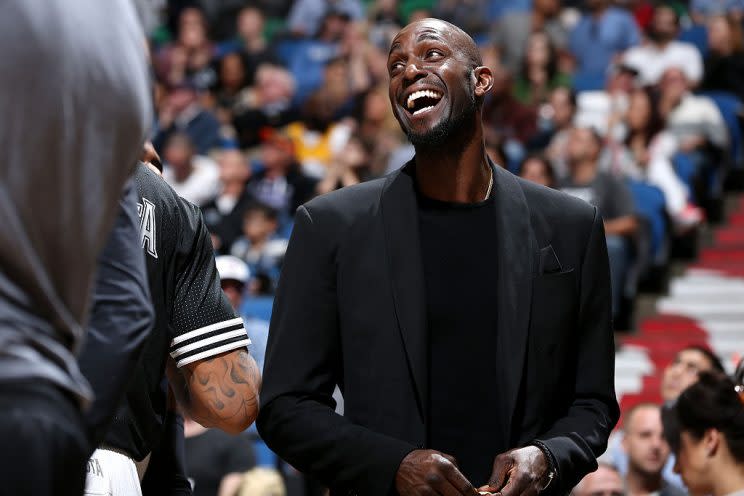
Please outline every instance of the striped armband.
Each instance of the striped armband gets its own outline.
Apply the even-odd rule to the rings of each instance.
[[[196,361],[211,357],[221,353],[243,347],[247,347],[250,343],[241,317],[213,324],[191,331],[176,337],[172,340],[169,351],[171,356],[176,362],[178,368]]]

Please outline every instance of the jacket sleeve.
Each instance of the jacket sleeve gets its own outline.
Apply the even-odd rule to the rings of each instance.
[[[348,333],[340,334],[337,313],[337,291],[333,244],[334,226],[324,229],[312,218],[307,206],[297,210],[295,225],[284,263],[274,306],[266,354],[260,412],[257,423],[259,432],[269,447],[285,460],[301,471],[311,474],[335,490],[373,496],[388,494],[393,486],[395,475],[402,459],[416,447],[407,443],[375,432],[355,424],[334,412],[335,404],[331,393],[341,377],[341,339],[352,339]]]
[[[585,250],[581,268],[579,314],[577,324],[577,362],[573,402],[563,417],[556,421],[551,428],[536,439],[550,451],[557,466],[558,478],[555,489],[569,492],[583,476],[597,468],[596,458],[605,451],[608,438],[619,417],[619,411],[614,388],[614,340],[611,321],[611,298],[609,264],[602,219],[595,207],[593,224]]]

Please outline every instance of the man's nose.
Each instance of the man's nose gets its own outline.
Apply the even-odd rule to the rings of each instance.
[[[426,72],[418,65],[414,62],[409,62],[406,66],[404,73],[404,79],[408,82],[413,82],[425,76]]]

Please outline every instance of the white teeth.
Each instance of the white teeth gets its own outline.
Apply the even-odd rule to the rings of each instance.
[[[422,97],[427,97],[431,98],[440,99],[441,98],[441,94],[437,92],[430,90],[420,90],[413,93],[408,97],[407,102],[407,106],[409,109],[413,108],[415,100]]]
[[[414,114],[411,115],[416,115],[432,109],[435,107],[431,106],[426,106],[428,107],[424,107],[412,113]]]

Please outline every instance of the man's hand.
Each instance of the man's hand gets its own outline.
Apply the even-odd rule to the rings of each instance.
[[[477,492],[473,486],[460,472],[453,457],[434,450],[414,450],[403,459],[396,475],[395,484],[397,492],[400,496],[436,494],[446,496],[456,496],[460,495],[477,496]]]
[[[497,456],[494,461],[492,474],[487,485],[481,487],[478,491],[494,493],[499,493],[503,496],[535,496],[548,484],[548,476],[549,464],[543,452],[537,446],[528,446],[523,448],[512,450]]]

